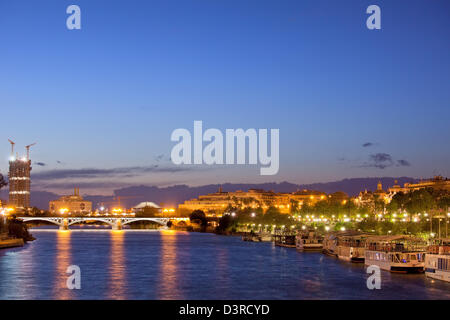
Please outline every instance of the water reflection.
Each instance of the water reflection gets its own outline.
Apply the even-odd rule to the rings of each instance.
[[[367,275],[363,265],[350,264],[318,253],[300,253],[293,249],[274,247],[269,243],[242,242],[238,237],[224,237],[208,234],[165,231],[100,231],[96,230],[82,231],[52,231],[35,231],[37,240],[21,248],[0,251],[0,299],[205,299],[426,299],[450,299],[450,284],[440,281],[431,281],[423,275],[399,275],[382,272],[382,290],[368,290],[366,285]],[[68,265],[80,265],[82,274],[81,290],[69,290],[66,286]]]
[[[215,263],[216,271],[216,277],[220,283],[220,284],[224,289],[222,293],[223,295],[227,296],[229,292],[229,288],[231,287],[230,274],[230,265],[228,248],[218,247],[216,257],[216,265]]]
[[[56,252],[55,277],[54,279],[55,283],[53,287],[54,291],[53,295],[54,299],[70,299],[73,297],[72,290],[67,288],[67,280],[71,274],[67,274],[67,268],[72,265],[71,258],[71,232],[66,230],[58,230],[56,238]]]
[[[157,289],[157,298],[165,300],[170,299],[183,299],[181,292],[178,288],[180,279],[178,278],[179,274],[177,262],[177,243],[179,234],[176,231],[164,230],[160,232],[161,246],[161,251],[160,268]]]
[[[126,299],[125,290],[126,281],[125,276],[126,266],[125,268],[124,249],[124,239],[125,235],[123,230],[114,230],[110,232],[110,241],[111,247],[110,256],[109,279],[108,294],[109,292],[109,299]]]

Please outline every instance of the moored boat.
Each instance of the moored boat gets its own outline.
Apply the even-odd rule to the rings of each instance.
[[[368,236],[367,234],[355,234],[349,233],[347,234],[341,235],[337,237],[336,253],[339,259],[350,262],[359,263],[363,263],[365,258],[365,242]]]
[[[254,242],[258,242],[262,241],[260,236],[259,235],[252,232],[248,233],[246,233],[242,236],[242,240],[245,241]]]
[[[320,235],[313,230],[312,230],[305,232],[301,232],[296,235],[296,249],[299,251],[322,251],[324,238],[322,235]]]
[[[426,244],[422,239],[404,235],[397,235],[391,236],[374,236],[370,237],[366,240],[365,261],[365,265],[376,265],[385,271],[404,273],[422,273],[424,270],[424,264]]]
[[[272,241],[272,234],[269,232],[260,232],[258,235],[260,239],[260,241],[264,242],[268,242]]]
[[[441,239],[437,240],[428,247],[425,257],[425,273],[427,277],[434,279],[450,282],[450,239]]]
[[[276,246],[287,247],[291,248],[295,248],[296,247],[295,238],[296,237],[295,234],[285,233],[283,234],[275,234],[273,237],[274,242]]]

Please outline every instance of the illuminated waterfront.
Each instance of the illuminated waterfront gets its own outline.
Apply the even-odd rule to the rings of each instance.
[[[382,289],[373,291],[367,290],[365,269],[362,265],[346,263],[319,253],[299,253],[294,249],[276,247],[269,243],[242,242],[239,237],[228,237],[209,234],[168,231],[147,231],[75,230],[69,231],[47,230],[32,230],[37,240],[21,248],[0,251],[0,299],[373,299],[450,299],[450,284],[426,279],[424,275],[405,275],[382,272]],[[65,272],[68,266],[74,264],[81,266],[81,290],[68,290],[65,285],[68,276]]]

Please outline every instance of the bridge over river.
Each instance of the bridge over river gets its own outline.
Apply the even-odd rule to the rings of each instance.
[[[183,221],[187,222],[189,218],[167,218],[151,217],[149,218],[143,217],[80,217],[17,217],[25,222],[36,221],[44,221],[52,223],[59,226],[59,230],[68,230],[70,225],[78,224],[80,223],[96,221],[105,223],[111,226],[113,230],[121,230],[124,225],[135,222],[142,221],[154,222],[162,226],[166,226],[169,221],[179,222]]]

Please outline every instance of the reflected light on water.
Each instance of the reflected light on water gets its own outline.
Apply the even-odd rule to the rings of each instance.
[[[227,294],[231,285],[230,276],[230,265],[228,248],[224,248],[218,247],[217,253],[216,256],[216,264],[215,266],[217,275],[216,277],[217,281],[219,281],[225,290],[223,290],[225,295]]]
[[[177,253],[178,232],[171,230],[163,230],[160,232],[161,246],[161,252],[159,278],[157,289],[157,298],[162,300],[175,299],[183,299],[181,292],[178,289],[178,276]]]
[[[125,235],[123,230],[112,230],[110,233],[110,242],[111,246],[110,255],[109,280],[108,292],[109,294],[109,299],[126,299],[125,290],[126,281],[125,277],[125,273],[126,269],[124,255],[124,239]]]
[[[54,299],[59,299],[63,300],[67,299],[71,299],[73,296],[72,290],[67,288],[67,280],[71,275],[66,273],[67,269],[71,264],[71,232],[67,230],[58,230],[56,238],[56,259],[55,276],[54,295]]]

